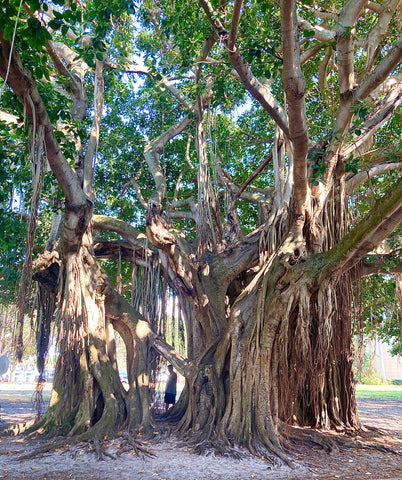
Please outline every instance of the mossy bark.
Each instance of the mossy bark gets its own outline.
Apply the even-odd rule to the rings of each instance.
[[[321,267],[315,258],[290,267],[289,257],[279,255],[261,270],[233,304],[227,331],[197,363],[196,373],[189,383],[187,410],[180,407],[184,413],[178,428],[184,430],[190,429],[198,445],[211,439],[215,442],[246,447],[254,454],[290,463],[284,447],[286,434],[285,424],[321,428],[356,428],[360,427],[354,396],[351,343],[351,328],[347,305],[350,300],[350,279],[344,277],[340,279],[330,278],[324,283],[317,284],[318,272]]]

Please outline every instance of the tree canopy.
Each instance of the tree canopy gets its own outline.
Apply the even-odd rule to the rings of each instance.
[[[399,342],[401,308],[401,280],[402,196],[400,128],[401,74],[400,1],[217,1],[66,1],[1,2],[0,19],[0,73],[3,79],[0,101],[0,177],[5,188],[0,193],[2,238],[0,248],[2,302],[18,299],[22,315],[30,297],[32,276],[48,289],[38,296],[38,330],[56,319],[62,333],[60,372],[68,362],[78,368],[84,345],[77,332],[87,329],[99,353],[103,347],[114,367],[108,321],[126,340],[131,401],[113,380],[108,387],[101,379],[110,374],[100,353],[96,362],[88,352],[88,365],[99,391],[88,421],[81,406],[70,403],[76,419],[72,432],[92,431],[105,416],[107,391],[117,397],[113,427],[128,416],[130,424],[148,423],[149,396],[141,393],[152,368],[148,348],[152,348],[179,369],[188,382],[185,399],[174,408],[180,429],[199,428],[202,440],[210,438],[247,445],[255,454],[273,453],[286,461],[280,441],[280,421],[315,426],[358,426],[352,390],[351,353],[352,305],[356,313],[356,325],[374,318]],[[164,340],[170,294],[178,299],[179,324],[187,349],[183,357]],[[374,278],[383,301],[369,307],[373,284],[361,279]],[[54,408],[52,421],[66,431],[62,414]],[[94,339],[102,321],[105,337]]]

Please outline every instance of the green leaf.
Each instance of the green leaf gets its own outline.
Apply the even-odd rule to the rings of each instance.
[[[104,12],[105,18],[108,20],[110,20],[112,14],[112,10],[108,7],[107,7]]]
[[[63,13],[58,12],[57,10],[53,10],[53,13],[56,19],[63,19]]]
[[[62,20],[58,19],[52,19],[52,20],[48,22],[48,26],[52,29],[54,30],[58,30],[64,23]]]
[[[303,29],[303,35],[306,37],[311,37],[315,36],[315,31],[313,30],[309,30],[305,29],[304,31]]]
[[[14,26],[11,22],[5,25],[7,26],[4,27],[4,31],[3,35],[5,40],[8,40],[12,38],[14,27]]]

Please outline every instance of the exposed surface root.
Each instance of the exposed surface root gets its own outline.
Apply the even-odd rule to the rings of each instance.
[[[118,451],[116,456],[119,456],[124,453],[131,453],[139,456],[144,455],[142,456],[154,457],[157,455],[151,451],[147,446],[146,448],[144,443],[136,438],[128,432],[124,434]]]
[[[367,443],[368,438],[364,438],[364,431],[347,432],[347,434],[341,435],[339,433],[331,432],[323,432],[310,429],[305,429],[293,427],[288,427],[287,431],[288,447],[294,449],[301,444],[306,445],[315,445],[320,447],[328,453],[339,453],[340,450],[351,449],[363,449],[374,450],[383,453],[389,453],[402,456],[402,452],[399,452],[392,448],[379,443]],[[381,433],[378,429],[376,433]]]
[[[30,420],[30,421],[12,425],[7,424],[2,428],[0,428],[0,432],[1,432],[8,436],[16,436],[22,434],[32,427],[35,423],[35,420]]]
[[[309,429],[304,429],[293,427],[287,427],[287,435],[288,447],[291,449],[296,446],[301,444],[308,445],[316,445],[320,447],[328,453],[339,453],[339,446],[335,438],[331,434],[327,434]]]
[[[242,450],[232,447],[228,446],[225,442],[221,441],[204,441],[194,445],[192,448],[192,452],[201,455],[209,456],[209,455],[239,459],[246,457],[246,452]]]
[[[63,437],[58,439],[54,439],[39,446],[32,451],[19,457],[20,460],[26,460],[34,458],[44,454],[64,449],[74,453],[70,448],[79,444],[89,452],[93,453],[98,460],[102,460],[106,457],[116,459],[124,453],[128,453],[139,456],[155,457],[154,453],[143,444],[145,443],[137,439],[134,434],[126,432],[111,438],[100,439],[99,435],[85,441],[82,440],[82,436],[70,437]]]

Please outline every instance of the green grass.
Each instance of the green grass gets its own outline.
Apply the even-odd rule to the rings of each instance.
[[[28,403],[33,401],[33,392],[27,391],[16,391],[8,392],[0,391],[0,406],[1,402],[14,403]],[[50,397],[50,392],[43,392],[43,401],[49,401]]]
[[[356,385],[356,395],[357,399],[368,400],[372,400],[385,401],[389,400],[398,401],[402,401],[402,386],[398,385]]]
[[[356,387],[356,396],[358,400],[371,400],[386,401],[390,400],[402,402],[402,385],[362,385],[358,384]],[[0,402],[5,401],[14,403],[23,402],[29,402],[32,400],[33,390],[25,390],[22,388],[12,391],[7,391],[7,384],[3,384],[0,390]],[[50,391],[43,391],[43,397],[46,402],[50,399]]]

